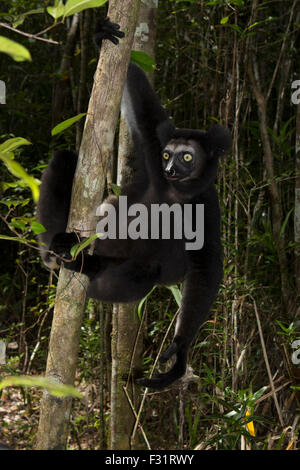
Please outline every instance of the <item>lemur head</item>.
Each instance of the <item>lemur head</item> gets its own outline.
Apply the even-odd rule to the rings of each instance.
[[[161,124],[157,133],[163,149],[161,154],[163,175],[169,183],[174,184],[179,188],[180,183],[184,186],[189,183],[198,181],[200,191],[206,189],[210,183],[214,181],[217,171],[219,157],[226,154],[231,149],[231,137],[229,131],[224,127],[217,125],[207,131],[183,129],[176,129],[168,122]]]
[[[200,175],[204,165],[205,159],[205,155],[201,146],[196,140],[188,139],[182,139],[173,139],[168,142],[162,153],[162,165],[164,177],[169,181],[176,181],[181,182],[196,178]]]

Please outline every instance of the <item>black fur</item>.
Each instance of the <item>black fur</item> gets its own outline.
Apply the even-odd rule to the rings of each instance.
[[[184,281],[183,298],[173,342],[160,359],[164,362],[175,355],[175,363],[168,372],[160,374],[150,379],[138,379],[139,384],[157,389],[165,388],[185,374],[188,349],[200,326],[207,317],[217,293],[222,276],[222,254],[220,238],[220,214],[217,194],[214,185],[217,172],[219,157],[229,151],[231,144],[229,132],[221,126],[216,126],[207,132],[199,130],[176,129],[170,121],[141,69],[130,63],[122,104],[128,119],[133,139],[133,152],[139,163],[139,170],[135,173],[133,183],[123,188],[122,194],[127,196],[129,205],[137,202],[144,203],[150,210],[151,204],[168,203],[192,204],[194,211],[197,204],[204,204],[204,247],[198,250],[185,250],[185,239],[175,239],[172,231],[170,240],[129,240],[96,240],[94,254],[81,253],[75,261],[70,259],[69,248],[77,242],[77,235],[64,233],[67,222],[72,182],[75,168],[76,155],[65,151],[55,153],[43,177],[38,208],[38,219],[48,231],[38,237],[48,248],[61,257],[57,258],[43,248],[42,257],[47,265],[56,258],[60,264],[61,258],[65,259],[65,267],[88,275],[90,279],[88,295],[99,300],[111,302],[128,302],[140,300],[155,284],[166,285]],[[105,22],[105,31],[99,28],[94,39],[100,46],[103,38],[109,39],[119,31],[113,23]],[[191,166],[184,159],[186,145],[192,155]],[[169,151],[171,171],[163,157],[165,147]],[[112,202],[118,211],[118,198],[113,198]]]
[[[111,23],[108,17],[104,20],[104,21],[100,20],[97,22],[94,34],[94,41],[98,48],[101,49],[102,41],[106,39],[110,40],[112,42],[116,45],[120,42],[118,38],[123,38],[124,36],[124,32],[120,31],[120,27],[119,25],[115,23]]]

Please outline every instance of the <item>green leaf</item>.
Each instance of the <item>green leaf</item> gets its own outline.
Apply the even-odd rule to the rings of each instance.
[[[281,321],[277,320],[274,322],[277,323],[283,331],[284,333],[289,334],[291,331],[290,325],[289,327],[285,327],[285,326]]]
[[[131,51],[131,60],[141,67],[144,71],[149,72],[153,72],[155,65],[155,61],[147,54],[143,52],[139,51]]]
[[[86,9],[91,8],[95,8],[99,7],[103,5],[108,1],[106,0],[68,0],[65,6],[65,8],[64,17],[65,17],[69,16]]]
[[[229,19],[229,16],[225,16],[227,17],[223,17],[220,22],[221,25],[222,23],[222,25],[227,23]]]
[[[23,230],[23,232],[26,228],[26,224],[21,220],[15,219],[10,222],[10,226],[11,225],[15,228],[21,230]]]
[[[168,289],[171,290],[172,293],[176,302],[179,307],[181,306],[182,294],[178,286],[177,285],[173,285],[171,286],[167,286]]]
[[[0,36],[0,51],[9,55],[17,62],[26,61],[26,60],[31,61],[31,56],[29,50],[27,49],[22,45],[12,40],[2,36]]]
[[[138,313],[137,311],[139,319],[141,319],[141,314],[142,308],[147,299],[152,293],[156,288],[157,286],[155,285],[149,292],[139,303],[138,308]]]
[[[40,14],[44,13],[44,8],[37,8],[39,9],[34,9],[20,15],[16,18],[12,24],[13,27],[16,28],[23,23],[27,16],[35,14]]]
[[[13,188],[17,188],[18,186],[18,182],[11,183],[9,182],[1,182],[0,185],[0,191],[6,192],[5,191],[8,189]],[[21,184],[21,181],[20,182]]]
[[[31,223],[31,229],[34,233],[36,235],[46,232],[46,231],[45,227],[41,224],[35,221]]]
[[[281,227],[277,242],[278,244],[284,232],[290,216],[294,209],[293,207],[291,210],[290,208],[290,210],[286,216],[286,217]]]
[[[247,28],[246,31],[251,29],[257,25],[259,24],[259,22],[255,22]]]
[[[60,5],[52,7],[51,6],[47,7],[47,12],[56,20],[62,16],[64,15],[65,9],[65,5],[61,4]]]
[[[19,146],[24,145],[31,145],[31,142],[21,137],[15,137],[17,138],[12,138],[5,141],[4,143],[0,144],[0,154],[2,153],[11,152],[15,151]]]
[[[16,386],[31,387],[35,386],[45,388],[50,394],[58,397],[67,396],[71,396],[75,398],[83,398],[82,394],[74,387],[69,385],[65,385],[57,382],[52,379],[44,377],[36,376],[9,376],[1,380],[0,385],[0,390],[6,387],[11,386]]]
[[[3,235],[0,234],[0,239],[1,239],[9,241],[14,241],[19,242],[24,244],[28,244],[29,240],[28,240],[24,238],[14,237]]]
[[[237,32],[237,33],[242,34],[243,32],[242,30],[238,25],[234,24],[228,24],[228,28],[229,27]]]
[[[0,203],[5,205],[9,208],[12,206],[16,207],[18,206],[25,207],[30,201],[30,199],[29,198],[23,199],[18,199],[8,198],[6,199],[2,199],[1,198]]]
[[[110,184],[112,190],[114,194],[118,197],[121,195],[121,187],[113,183]]]
[[[30,187],[34,201],[37,202],[39,197],[39,190],[37,182],[34,178],[27,173],[19,163],[11,158],[8,153],[1,153],[0,151],[0,158],[5,164],[10,172],[15,176],[22,179],[26,185]]]
[[[60,123],[53,128],[51,132],[51,135],[54,136],[62,132],[71,126],[76,122],[86,115],[86,113],[81,113]]]
[[[266,386],[264,386],[258,390],[254,393],[252,399],[251,397],[251,402],[255,403],[264,393],[268,387]]]
[[[74,260],[78,255],[78,254],[88,246],[96,239],[98,238],[98,233],[94,234],[90,237],[85,240],[84,241],[74,245],[71,249],[70,252]]]
[[[227,2],[237,6],[244,6],[244,0],[230,0],[230,2]]]

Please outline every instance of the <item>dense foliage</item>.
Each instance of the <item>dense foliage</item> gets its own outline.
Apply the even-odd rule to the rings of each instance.
[[[232,131],[234,144],[231,155],[222,162],[217,183],[221,200],[225,277],[214,310],[195,341],[189,361],[195,375],[188,384],[173,387],[165,392],[148,395],[142,414],[142,425],[152,448],[187,448],[235,449],[246,448],[273,449],[298,448],[297,414],[299,410],[299,365],[292,358],[294,341],[299,337],[299,282],[297,278],[297,226],[294,222],[295,204],[295,188],[300,186],[295,154],[297,106],[291,100],[293,82],[299,78],[299,57],[300,18],[295,1],[232,0],[160,1],[158,7],[155,87],[178,127],[207,128],[215,121],[227,125]],[[48,2],[30,0],[3,3],[1,21],[8,26],[19,20],[18,30],[33,34],[48,29],[41,37],[60,43],[55,44],[20,35],[3,26],[0,34],[23,44],[30,50],[32,61],[17,62],[5,54],[0,54],[0,79],[6,83],[6,104],[0,104],[0,144],[11,137],[23,137],[33,144],[15,149],[15,158],[30,175],[39,179],[53,148],[78,148],[82,127],[82,120],[57,136],[51,136],[51,129],[59,122],[86,111],[97,55],[91,41],[96,16],[105,16],[105,7],[80,13],[76,33],[71,37],[72,16],[52,27],[53,19],[45,10]],[[56,280],[43,269],[36,249],[35,235],[39,229],[34,223],[35,208],[30,189],[24,180],[15,176],[1,163],[1,238],[2,267],[0,278],[0,336],[7,344],[7,364],[0,367],[3,374],[44,373]],[[98,309],[90,302],[82,329],[77,385],[87,396],[86,403],[75,401],[69,448],[99,448],[100,440],[97,430],[101,429],[101,446],[106,447],[110,404],[109,386],[110,374],[110,307],[105,307],[106,321],[99,324]],[[1,413],[6,413],[0,437],[18,448],[31,448],[36,431],[39,394],[22,388],[2,391]],[[152,364],[162,340],[160,331],[165,331],[177,308],[172,292],[157,288],[143,305],[146,337],[144,362],[146,368]],[[254,424],[255,436],[246,425],[248,412]],[[13,240],[4,240],[4,236],[22,239],[24,243]],[[24,411],[16,420],[17,408]],[[23,17],[25,12],[41,10]],[[141,436],[140,447],[146,447]],[[101,367],[104,380],[99,380]]]

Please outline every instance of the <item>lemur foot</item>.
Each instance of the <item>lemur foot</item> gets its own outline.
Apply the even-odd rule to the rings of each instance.
[[[57,257],[63,261],[68,261],[72,260],[72,256],[69,250],[75,245],[81,241],[80,237],[74,232],[69,233],[63,232],[65,233],[59,233],[55,235],[51,243],[50,247],[50,251],[52,251]]]

